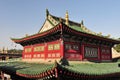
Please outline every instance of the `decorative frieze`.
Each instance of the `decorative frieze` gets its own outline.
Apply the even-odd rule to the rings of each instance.
[[[57,57],[60,58],[60,53],[48,53],[48,58],[53,58]]]

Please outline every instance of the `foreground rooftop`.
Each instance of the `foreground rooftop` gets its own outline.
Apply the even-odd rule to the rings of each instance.
[[[29,79],[46,79],[44,80],[54,79],[59,77],[67,79],[68,78],[73,79],[71,78],[75,78],[79,80],[80,79],[98,79],[111,78],[115,77],[119,78],[120,76],[120,67],[118,67],[118,64],[120,63],[85,63],[71,62],[69,66],[64,66],[58,63],[57,62],[48,64],[42,63],[28,63],[22,62],[16,61],[18,62],[14,61],[16,62],[1,62],[0,65],[0,70],[6,73],[11,75],[15,75],[21,77],[19,76]]]

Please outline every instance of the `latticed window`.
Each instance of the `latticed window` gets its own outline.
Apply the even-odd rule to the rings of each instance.
[[[109,48],[108,50],[107,48],[106,53],[108,53],[109,55],[110,52]]]
[[[110,49],[106,49],[102,48],[101,52],[104,54],[109,54],[110,53]]]
[[[30,53],[32,50],[32,48],[25,48],[25,53]]]
[[[53,45],[48,45],[48,50],[53,50]]]
[[[77,45],[73,45],[73,49],[75,50],[79,50],[79,46]]]
[[[65,47],[66,51],[67,50],[71,49],[71,45],[70,44],[66,44]]]
[[[85,49],[84,54],[86,58],[88,57],[92,57],[90,58],[94,57],[94,58],[98,57],[98,49],[97,48],[89,47],[85,47]]]
[[[105,49],[102,49],[102,53],[105,53]]]
[[[60,48],[60,44],[54,44],[54,50],[59,50]]]
[[[36,46],[38,47],[34,47],[34,52],[44,51],[44,46]]]

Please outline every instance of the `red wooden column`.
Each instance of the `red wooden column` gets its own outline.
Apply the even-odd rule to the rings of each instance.
[[[112,47],[110,47],[109,51],[110,49],[110,60],[112,60]]]
[[[31,55],[30,59],[32,59],[34,54],[34,48],[32,44],[31,47],[31,53],[28,55]]]
[[[65,53],[64,49],[65,47],[64,46],[64,42],[61,38],[60,40],[60,50],[61,48],[60,55],[61,57],[65,57]]]
[[[84,43],[81,43],[81,60],[85,59],[84,58]]]
[[[79,47],[80,52],[79,50],[80,58],[79,56],[80,60],[79,58],[80,62],[82,59],[82,44],[80,42]]]
[[[101,46],[98,46],[98,60],[101,61]]]
[[[48,45],[45,41],[44,46],[44,55],[45,55],[44,59],[46,60],[48,58],[47,55],[48,55],[47,50]]]
[[[22,53],[22,59],[26,59],[24,58],[25,52],[25,48],[24,46]]]

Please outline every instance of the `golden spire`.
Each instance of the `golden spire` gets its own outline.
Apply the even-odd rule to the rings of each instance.
[[[65,24],[68,25],[69,23],[69,18],[68,11],[66,11],[65,20],[66,20]]]

